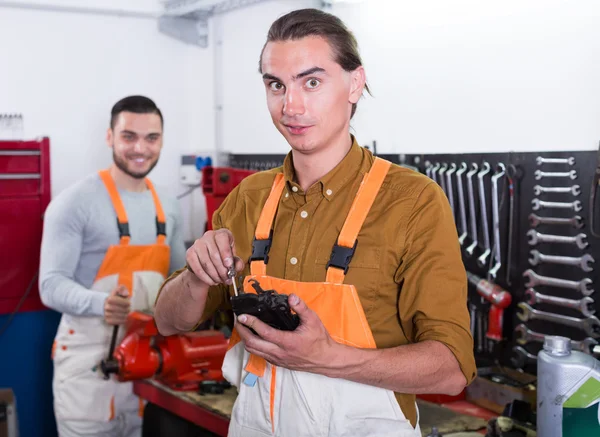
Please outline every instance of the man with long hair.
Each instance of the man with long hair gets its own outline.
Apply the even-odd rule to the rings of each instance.
[[[426,176],[375,157],[350,135],[350,121],[367,86],[365,73],[354,36],[337,17],[315,9],[293,11],[273,22],[260,58],[260,70],[273,123],[292,148],[282,167],[246,177],[214,214],[214,230],[202,235],[187,252],[187,266],[169,278],[160,291],[155,312],[158,329],[165,335],[192,330],[219,308],[231,306],[232,280],[228,272],[231,268],[245,278],[242,289],[251,294],[255,285],[289,295],[289,306],[299,316],[300,324],[293,332],[275,329],[254,316],[239,313],[223,365],[224,375],[239,391],[232,413],[229,436],[298,436],[420,437],[415,395],[421,393],[459,394],[476,375],[467,307],[467,283],[452,212],[443,191]]]

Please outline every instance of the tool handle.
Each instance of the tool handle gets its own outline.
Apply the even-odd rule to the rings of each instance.
[[[503,288],[467,271],[467,275],[469,282],[475,286],[479,294],[494,305],[504,309],[509,306],[512,300],[510,293],[503,289]]]
[[[490,308],[489,312],[488,329],[486,334],[486,338],[497,341],[502,341],[503,321],[503,315],[504,309],[493,304]]]
[[[115,349],[119,326],[115,325],[113,328],[113,332],[110,346],[107,358],[101,361],[100,366],[101,370],[104,375],[104,379],[107,380],[109,379],[111,373],[118,373],[119,369],[119,365],[117,361],[113,357]]]
[[[116,341],[117,339],[119,326],[115,325],[113,329],[113,333],[112,335],[111,342],[107,358],[109,361],[112,357],[116,346]]]

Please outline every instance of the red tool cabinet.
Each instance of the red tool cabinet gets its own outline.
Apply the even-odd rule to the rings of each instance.
[[[207,216],[207,230],[212,230],[212,216],[230,192],[246,177],[256,172],[253,170],[246,170],[228,167],[218,167],[206,166],[202,168],[202,190],[206,200]]]
[[[43,225],[43,214],[51,198],[50,179],[49,137],[31,141],[0,141],[0,314],[46,309],[41,302],[38,291],[37,276]]]

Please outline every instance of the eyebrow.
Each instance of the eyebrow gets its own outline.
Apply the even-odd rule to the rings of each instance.
[[[292,77],[293,81],[307,76],[312,74],[319,73],[326,73],[326,70],[320,67],[313,67],[309,69],[302,72],[297,75]],[[268,73],[264,73],[266,74],[263,74],[263,80],[268,80],[266,79],[282,82],[282,80],[275,76]]]
[[[135,135],[136,137],[138,134],[139,133],[132,131],[128,130],[124,130],[120,132],[122,133],[121,134]],[[149,133],[148,133],[144,136],[150,136],[154,135],[158,136],[162,134],[159,132],[151,132]]]

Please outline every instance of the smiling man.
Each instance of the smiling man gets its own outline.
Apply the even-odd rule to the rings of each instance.
[[[114,326],[123,325],[130,310],[152,310],[159,287],[173,270],[185,262],[185,247],[183,242],[181,218],[177,200],[154,188],[147,176],[158,161],[163,142],[163,117],[153,101],[143,96],[129,96],[114,104],[106,140],[112,150],[113,164],[107,169],[91,175],[65,190],[52,200],[45,214],[39,281],[41,299],[45,305],[62,313],[52,352],[54,367],[53,391],[55,415],[59,437],[100,436],[132,437],[141,435],[143,403],[133,392],[131,383],[122,384],[112,379],[105,380],[98,365],[108,354]],[[119,340],[124,335],[124,329],[119,329]]]
[[[292,148],[282,167],[249,176],[233,191],[214,215],[214,231],[206,232],[187,252],[187,266],[166,280],[159,295],[155,313],[158,329],[165,335],[192,330],[218,308],[230,306],[232,284],[227,271],[232,266],[244,278],[244,291],[252,294],[254,284],[289,295],[289,305],[301,320],[294,332],[276,330],[250,315],[239,315],[223,365],[224,376],[240,390],[232,412],[229,437],[292,436],[420,437],[415,395],[421,393],[458,394],[476,375],[467,307],[467,282],[451,210],[443,191],[426,176],[377,158],[360,146],[350,132],[350,123],[366,85],[366,74],[353,35],[337,17],[312,8],[289,13],[273,23],[261,55],[260,68],[272,121]]]

